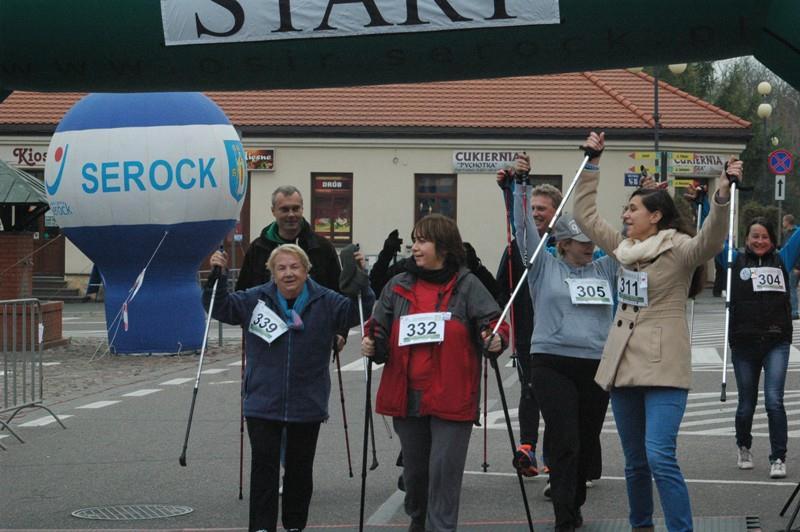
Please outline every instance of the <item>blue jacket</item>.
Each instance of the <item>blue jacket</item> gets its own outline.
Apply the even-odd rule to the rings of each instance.
[[[290,329],[270,344],[252,333],[246,332],[246,368],[244,392],[244,416],[286,422],[318,422],[328,419],[328,406],[331,384],[329,366],[335,332],[348,329],[360,323],[357,299],[348,298],[320,285],[308,278],[309,300],[300,315],[304,325],[302,330]],[[264,301],[271,310],[280,316],[281,312],[277,297],[277,287],[273,281],[243,291],[229,292],[218,289],[211,317],[225,323],[242,326],[246,331],[253,311],[259,300]],[[369,316],[375,300],[372,290],[368,286],[362,293],[365,320]],[[203,305],[208,310],[212,291],[209,283],[203,293]],[[227,286],[226,279],[221,277],[220,286]]]

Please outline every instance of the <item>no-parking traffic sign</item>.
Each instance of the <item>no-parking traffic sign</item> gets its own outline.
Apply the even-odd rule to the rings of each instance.
[[[784,174],[788,174],[793,167],[793,158],[790,152],[783,149],[779,149],[770,153],[768,157],[768,165],[771,172],[776,175]]]

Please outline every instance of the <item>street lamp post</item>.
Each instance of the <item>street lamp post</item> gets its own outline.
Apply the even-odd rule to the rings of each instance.
[[[761,96],[762,100],[757,109],[757,115],[764,120],[764,132],[766,152],[765,156],[767,168],[769,168],[770,141],[777,145],[777,138],[774,137],[771,139],[768,132],[768,118],[771,116],[773,109],[772,105],[766,101],[772,90],[771,84],[766,81],[762,81],[757,86],[757,93]],[[779,228],[777,236],[779,246],[782,242],[782,201],[778,199],[778,212],[777,227]],[[767,178],[769,174],[769,170],[767,170]]]
[[[666,157],[660,157],[660,120],[661,116],[659,110],[659,74],[657,68],[654,68],[653,75],[654,80],[653,85],[653,114],[652,112],[654,135],[654,151],[656,159],[660,161],[659,166],[659,180],[666,179],[667,169]],[[681,64],[672,64],[668,65],[669,71],[676,75],[682,74],[687,68],[687,63]],[[631,67],[626,69],[631,73],[638,74],[643,70],[643,67]]]
[[[667,168],[667,159],[660,154],[660,120],[661,116],[659,112],[659,74],[656,67],[654,70],[654,102],[652,115],[654,124],[654,149],[656,156],[660,162],[660,171],[662,180],[666,180]],[[671,64],[667,66],[672,74],[679,75],[686,71],[687,64]]]

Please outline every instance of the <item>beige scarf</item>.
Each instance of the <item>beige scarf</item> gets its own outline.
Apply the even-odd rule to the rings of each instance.
[[[673,237],[676,233],[675,229],[662,230],[642,241],[629,238],[624,239],[613,252],[619,262],[625,265],[629,265],[639,262],[647,262],[673,247]]]

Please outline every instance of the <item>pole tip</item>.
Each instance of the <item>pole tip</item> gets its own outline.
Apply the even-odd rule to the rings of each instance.
[[[721,390],[720,401],[722,402],[726,402],[726,383],[722,383],[721,386]]]

